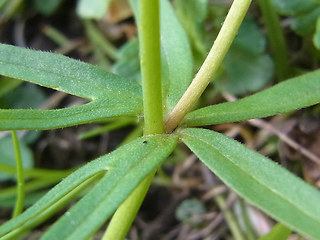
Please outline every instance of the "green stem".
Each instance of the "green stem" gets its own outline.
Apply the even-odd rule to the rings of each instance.
[[[18,139],[16,133],[16,131],[11,131],[12,135],[13,142],[15,154],[16,163],[17,181],[17,198],[15,206],[13,213],[13,218],[17,217],[23,210],[24,205],[25,189],[25,185],[23,173],[23,168],[22,163],[21,156]]]
[[[221,29],[206,59],[195,77],[187,90],[169,115],[165,122],[165,131],[168,133],[172,132],[178,125],[187,113],[188,113],[199,98],[216,73],[230,47],[232,42],[236,35],[243,19],[249,7],[252,0],[234,0],[232,5]]]
[[[276,74],[279,81],[286,79],[289,75],[289,65],[288,54],[285,39],[280,23],[278,16],[273,7],[270,0],[259,0],[258,2],[267,30],[268,37],[270,44],[272,52],[274,56],[276,70]]]
[[[141,29],[139,29],[140,50],[143,93],[144,107],[144,135],[159,134],[163,134],[163,117],[161,83],[161,66],[160,43],[160,23],[159,0],[139,0],[139,11],[141,15]],[[104,239],[120,240],[124,239],[140,207],[150,185],[155,172],[155,170],[145,178],[131,194],[121,205],[116,212],[113,217],[103,238]]]

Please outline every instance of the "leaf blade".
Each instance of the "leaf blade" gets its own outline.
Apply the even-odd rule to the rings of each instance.
[[[272,216],[301,233],[317,239],[320,235],[320,230],[318,226],[320,225],[320,209],[318,203],[320,199],[320,193],[315,189],[293,175],[273,162],[258,153],[248,149],[239,143],[220,134],[212,131],[201,129],[185,129],[180,132],[182,140],[215,174],[240,195]]]
[[[101,226],[106,220],[126,198],[145,176],[158,166],[173,150],[177,142],[177,136],[154,135],[149,137],[144,137],[135,141],[136,144],[132,147],[131,151],[128,155],[128,150],[124,151],[124,159],[114,159],[115,165],[112,167],[117,167],[113,173],[111,168],[110,173],[106,174],[102,180],[82,199],[47,232],[41,239],[53,239],[57,234],[64,239],[85,239]],[[127,156],[130,156],[130,161],[128,161]]]
[[[311,73],[305,74],[301,76],[287,80],[263,91],[257,93],[234,102],[223,103],[202,108],[189,113],[183,122],[189,126],[194,126],[207,125],[230,122],[248,120],[248,119],[268,117],[273,115],[298,109],[316,104],[320,102],[320,69]]]
[[[91,200],[96,201],[100,199],[112,189],[112,194],[117,195],[117,190],[113,191],[118,186],[129,185],[129,187],[123,186],[127,189],[121,192],[123,200],[145,175],[150,171],[159,165],[164,158],[169,155],[174,148],[177,142],[177,136],[154,135],[152,136],[144,137],[137,139],[107,155],[101,157],[89,163],[76,171],[66,178],[49,192],[34,205],[28,209],[22,214],[16,218],[11,220],[0,226],[0,237],[6,238],[7,233],[12,238],[11,232],[13,232],[18,228],[30,224],[30,220],[39,216],[54,203],[70,192],[87,179],[103,171],[107,171],[107,174],[103,177],[98,185],[88,194],[86,199],[90,198],[90,203],[87,210],[80,213],[84,215],[94,208]],[[114,207],[122,202],[120,198],[111,202],[110,206]],[[69,234],[70,224],[67,224],[63,231],[64,234]],[[46,238],[55,231],[53,230],[43,238]],[[130,175],[125,171],[132,168]],[[71,211],[69,216],[73,217],[74,210]],[[139,171],[138,175],[132,174],[136,171]],[[126,159],[128,155],[132,158],[130,160]],[[75,233],[81,232],[78,228]],[[113,212],[108,208],[109,214]],[[63,234],[59,232],[59,237]],[[74,238],[78,240],[83,238]],[[63,219],[69,218],[65,216]],[[54,237],[50,239],[55,239],[56,235]],[[101,222],[101,217],[98,217]],[[88,230],[87,225],[85,230]],[[67,221],[68,219],[61,222]]]
[[[132,99],[124,98],[117,102],[118,99],[113,99],[117,101],[95,100],[89,103],[75,107],[53,110],[45,110],[5,109],[0,109],[0,130],[10,130],[33,129],[44,130],[65,127],[87,123],[101,121],[120,116],[135,116],[142,112],[142,105],[141,101],[135,101]]]
[[[130,96],[133,98],[141,98],[141,87],[136,83],[132,81],[128,81],[120,76],[107,72],[97,67],[60,55],[47,52],[36,51],[13,46],[4,44],[0,44],[0,74],[6,76],[15,78],[31,82],[46,87],[78,96],[93,100],[102,97],[110,99],[114,98],[118,98],[119,93]]]

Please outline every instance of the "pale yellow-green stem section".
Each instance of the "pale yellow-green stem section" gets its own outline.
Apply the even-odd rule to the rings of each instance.
[[[182,97],[169,115],[165,122],[165,132],[169,133],[173,131],[178,125],[184,117],[191,109],[195,103],[199,98],[205,89],[208,85],[221,64],[226,54],[230,47],[232,42],[236,35],[243,19],[250,5],[251,0],[234,0],[232,5],[220,31],[205,61],[190,85]]]
[[[122,205],[118,209],[114,215],[102,240],[120,240],[125,239],[126,236],[137,213],[142,203],[150,185],[152,181],[155,171],[148,175],[130,195]]]
[[[160,32],[160,23],[159,0],[139,0],[141,17],[141,28],[139,32],[140,49],[142,82],[143,92],[144,116],[144,135],[155,134],[159,134],[163,133],[163,117],[162,104],[161,77]]]
[[[24,205],[25,189],[25,183],[23,173],[23,169],[21,156],[19,144],[18,139],[16,133],[16,131],[11,131],[12,135],[13,142],[15,154],[16,163],[17,187],[17,198],[15,206],[13,213],[13,218],[17,217],[23,210]]]
[[[163,134],[163,117],[161,83],[161,66],[160,43],[160,23],[159,0],[139,0],[139,8],[141,23],[141,27],[139,31],[140,52],[143,94],[144,114],[144,135],[159,134]],[[120,206],[112,218],[107,230],[103,238],[105,240],[120,240],[124,239],[141,205],[153,178],[155,171],[153,171],[144,179],[130,195]],[[129,157],[127,161],[131,161]]]

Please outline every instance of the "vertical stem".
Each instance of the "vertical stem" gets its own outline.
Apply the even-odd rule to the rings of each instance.
[[[206,59],[199,71],[193,80],[191,84],[177,104],[169,115],[165,122],[165,130],[168,134],[175,129],[184,117],[191,109],[195,103],[199,98],[217,71],[230,47],[232,42],[236,35],[244,17],[250,5],[251,0],[234,0],[222,27]]]
[[[139,0],[139,8],[141,23],[141,29],[139,29],[140,50],[143,93],[144,109],[144,135],[157,134],[163,133],[163,112],[162,108],[161,75],[160,35],[160,25],[159,0]],[[153,178],[155,171],[153,171],[146,177],[130,195],[121,205],[117,210],[113,217],[103,238],[103,240],[120,240],[124,239],[141,205]]]
[[[144,130],[144,135],[155,134],[159,134],[163,133],[163,115],[162,108],[161,73],[160,39],[160,25],[159,4],[159,0],[140,0],[141,28],[139,32],[140,36],[140,47],[142,82],[143,90],[144,112],[144,121],[145,125]]]
[[[278,16],[273,7],[270,0],[259,0],[258,3],[267,29],[268,37],[273,55],[275,60],[276,74],[279,81],[284,80],[288,77],[289,73],[289,67],[288,54],[285,39],[280,23]]]
[[[16,133],[16,131],[11,131],[12,135],[13,142],[15,154],[16,163],[17,179],[17,198],[15,206],[13,213],[13,218],[17,217],[23,210],[24,203],[25,189],[25,185],[23,173],[23,168],[22,163],[21,156],[18,139]]]

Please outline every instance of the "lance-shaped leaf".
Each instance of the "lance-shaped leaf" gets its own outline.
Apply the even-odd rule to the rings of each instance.
[[[45,129],[69,126],[82,123],[103,120],[107,118],[123,115],[136,115],[142,111],[142,105],[141,88],[138,83],[126,79],[114,74],[105,71],[92,65],[77,61],[61,55],[45,52],[35,51],[3,44],[0,44],[0,74],[30,82],[46,87],[54,89],[78,96],[93,100],[91,103],[82,106],[65,109],[53,110],[0,110],[0,129]]]
[[[4,44],[0,44],[0,74],[6,76],[28,81],[39,85],[85,98],[90,99],[104,98],[111,99],[115,97],[120,99],[119,95],[127,95],[131,97],[141,98],[141,89],[137,83],[133,82],[114,74],[105,71],[95,66],[78,61],[61,55],[45,52],[31,50]]]
[[[273,115],[298,109],[316,104],[320,102],[320,70],[318,70],[313,72],[285,81],[265,90],[239,100],[234,102],[229,102],[210,106],[199,109],[192,112],[187,115],[184,121],[188,126],[193,126],[208,125],[228,122],[241,121],[250,119],[267,117]]]
[[[119,104],[118,99],[107,101],[103,100],[96,100],[86,104],[74,107],[54,110],[29,110],[19,109],[15,110],[7,109],[0,109],[0,130],[8,130],[35,129],[44,130],[65,127],[87,123],[95,121],[103,121],[118,116],[126,116],[139,114],[141,111],[141,107],[139,103],[135,101],[136,105]]]
[[[120,148],[109,154],[99,158],[91,162],[75,172],[65,179],[35,204],[22,214],[16,218],[0,226],[0,235],[5,239],[10,239],[39,223],[37,217],[46,215],[46,211],[51,211],[67,194],[89,178],[101,172],[106,172],[105,176],[101,179],[99,183],[54,225],[43,237],[43,239],[56,239],[56,235],[61,239],[85,239],[100,227],[106,220],[126,198],[145,176],[153,170],[173,151],[177,142],[177,137],[173,135],[154,135],[140,138]]]
[[[258,153],[247,148],[238,142],[219,133],[203,129],[185,129],[180,131],[182,141],[223,181],[240,195],[251,203],[257,206],[275,218],[304,235],[318,239],[320,235],[320,208],[319,204],[320,198],[320,192],[286,170],[274,162]]]
[[[160,3],[160,20],[161,46],[162,80],[163,98],[169,111],[172,109],[181,97],[189,85],[192,79],[193,64],[191,51],[187,36],[182,26],[178,20],[168,0],[162,0]],[[130,0],[134,10],[138,25],[140,24],[139,17],[138,4],[138,0]]]

